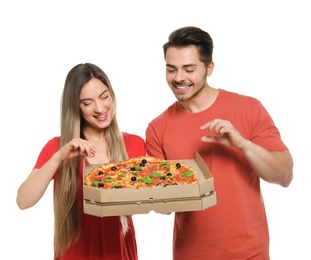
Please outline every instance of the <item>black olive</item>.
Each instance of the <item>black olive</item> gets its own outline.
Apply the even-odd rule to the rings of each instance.
[[[111,170],[116,170],[117,169],[114,165],[113,167],[112,165]]]
[[[176,167],[177,169],[181,167],[181,164],[180,163],[176,163]]]
[[[136,170],[135,167],[130,167],[132,168],[129,170],[134,171]]]
[[[147,160],[146,159],[142,159],[142,163],[145,164],[147,163]]]
[[[104,187],[104,184],[103,183],[99,183],[98,186],[99,187]]]
[[[101,171],[97,173],[99,174],[97,175],[103,175],[103,172]]]
[[[173,185],[178,185],[178,183],[173,183]]]
[[[162,180],[165,180],[165,176],[162,176],[158,179]]]
[[[140,167],[144,167],[145,165],[146,164],[142,162],[139,164]]]
[[[134,176],[132,176],[131,179],[131,181],[136,181],[138,179]]]
[[[172,173],[168,172],[167,175],[168,176],[172,176]]]

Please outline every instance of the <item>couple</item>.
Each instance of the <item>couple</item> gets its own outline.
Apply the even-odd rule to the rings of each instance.
[[[54,242],[55,259],[90,260],[134,260],[138,258],[133,222],[130,216],[100,218],[83,213],[82,174],[83,159],[88,164],[115,162],[134,157],[148,155],[165,159],[192,158],[196,149],[201,155],[214,177],[218,204],[204,211],[175,213],[173,241],[173,260],[208,259],[216,260],[249,259],[269,260],[269,236],[267,220],[260,190],[260,179],[286,187],[290,185],[293,175],[293,162],[292,157],[271,117],[259,101],[254,98],[211,87],[207,82],[207,77],[211,75],[214,67],[213,54],[213,41],[208,33],[197,27],[183,27],[172,32],[163,47],[166,64],[166,79],[177,100],[147,126],[145,140],[137,135],[121,132],[116,119],[116,108],[115,95],[108,77],[100,68],[93,64],[78,64],[69,71],[65,83],[62,96],[61,119],[61,135],[48,141],[43,148],[31,173],[18,189],[17,204],[22,209],[26,209],[36,204],[43,195],[51,180],[54,180],[54,203],[55,219]]]

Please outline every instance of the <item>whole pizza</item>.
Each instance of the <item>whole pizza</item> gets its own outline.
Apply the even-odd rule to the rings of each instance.
[[[88,174],[84,178],[85,185],[95,187],[101,189],[112,189],[133,188],[161,186],[164,187],[174,185],[192,184],[198,182],[198,174],[194,169],[181,162],[161,159],[153,157],[146,156],[144,157],[138,157],[115,163],[109,163],[101,165],[95,168]]]

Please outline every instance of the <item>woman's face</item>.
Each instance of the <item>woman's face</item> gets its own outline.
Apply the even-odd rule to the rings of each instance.
[[[90,81],[84,84],[81,90],[80,97],[80,108],[82,116],[85,120],[87,124],[95,129],[103,129],[109,126],[111,122],[114,112],[113,105],[113,101],[109,90],[107,86],[103,82],[93,77]]]

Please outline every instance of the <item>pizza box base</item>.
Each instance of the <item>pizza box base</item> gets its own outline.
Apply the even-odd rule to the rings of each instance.
[[[216,204],[216,196],[214,190],[214,179],[199,153],[195,150],[193,159],[172,160],[182,162],[196,170],[199,178],[198,183],[182,185],[175,185],[164,187],[157,186],[152,188],[144,187],[137,189],[131,188],[104,190],[89,186],[83,185],[84,211],[87,214],[98,216],[129,215],[145,213],[152,211],[159,212],[165,212],[197,210],[203,210],[208,207]],[[94,168],[100,166],[100,164],[95,165],[84,165],[84,176],[88,174]],[[210,202],[208,206],[206,205],[206,201]]]
[[[204,210],[212,206],[216,205],[216,195],[215,191],[198,198],[185,198],[178,200],[179,199],[172,200],[142,201],[135,203],[136,202],[120,203],[93,203],[84,199],[84,212],[91,215],[100,217],[113,216],[130,215],[139,214],[145,214],[153,211],[157,213],[182,212],[191,211],[195,211]]]

